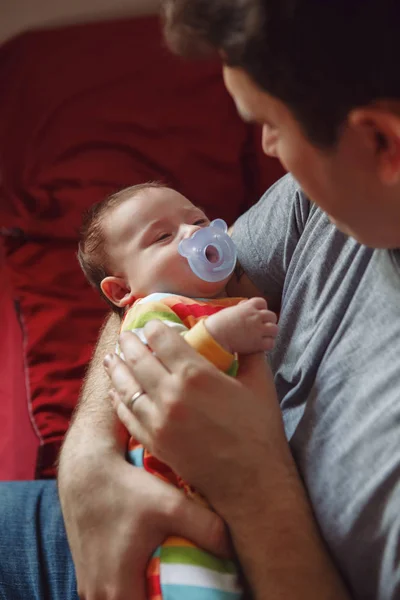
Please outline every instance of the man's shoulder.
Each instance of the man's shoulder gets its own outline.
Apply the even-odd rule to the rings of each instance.
[[[309,198],[295,178],[289,173],[280,179],[264,193],[260,200],[242,217],[242,221],[247,223],[248,228],[257,232],[265,230],[278,236],[284,235],[284,231],[293,226],[295,231],[300,235],[307,231],[311,233],[318,222],[329,223],[329,219],[325,212]]]
[[[265,200],[267,198],[270,200],[285,197],[294,201],[302,199],[308,201],[306,196],[297,180],[295,179],[291,173],[287,173],[273,184],[272,186],[268,188],[262,196],[260,202]]]

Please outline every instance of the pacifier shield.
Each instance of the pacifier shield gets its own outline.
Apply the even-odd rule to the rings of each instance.
[[[192,270],[198,277],[208,282],[218,282],[228,278],[235,268],[237,257],[236,247],[227,232],[227,224],[221,219],[216,219],[207,227],[202,228],[196,231],[191,237],[181,241],[178,247],[179,253],[187,259]]]

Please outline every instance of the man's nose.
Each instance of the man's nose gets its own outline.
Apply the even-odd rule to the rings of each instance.
[[[268,125],[264,124],[262,130],[262,148],[264,153],[268,156],[275,157],[277,156],[276,149],[276,142],[277,140],[275,131]]]

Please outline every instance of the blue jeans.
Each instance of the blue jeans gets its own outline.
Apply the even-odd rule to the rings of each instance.
[[[75,572],[67,540],[55,481],[30,481],[28,482],[0,482],[0,600],[78,600]]]

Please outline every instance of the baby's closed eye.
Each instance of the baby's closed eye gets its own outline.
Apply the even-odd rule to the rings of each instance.
[[[172,233],[171,232],[167,233],[168,232],[161,234],[156,237],[155,242],[155,243],[167,240],[168,238],[172,237]]]

